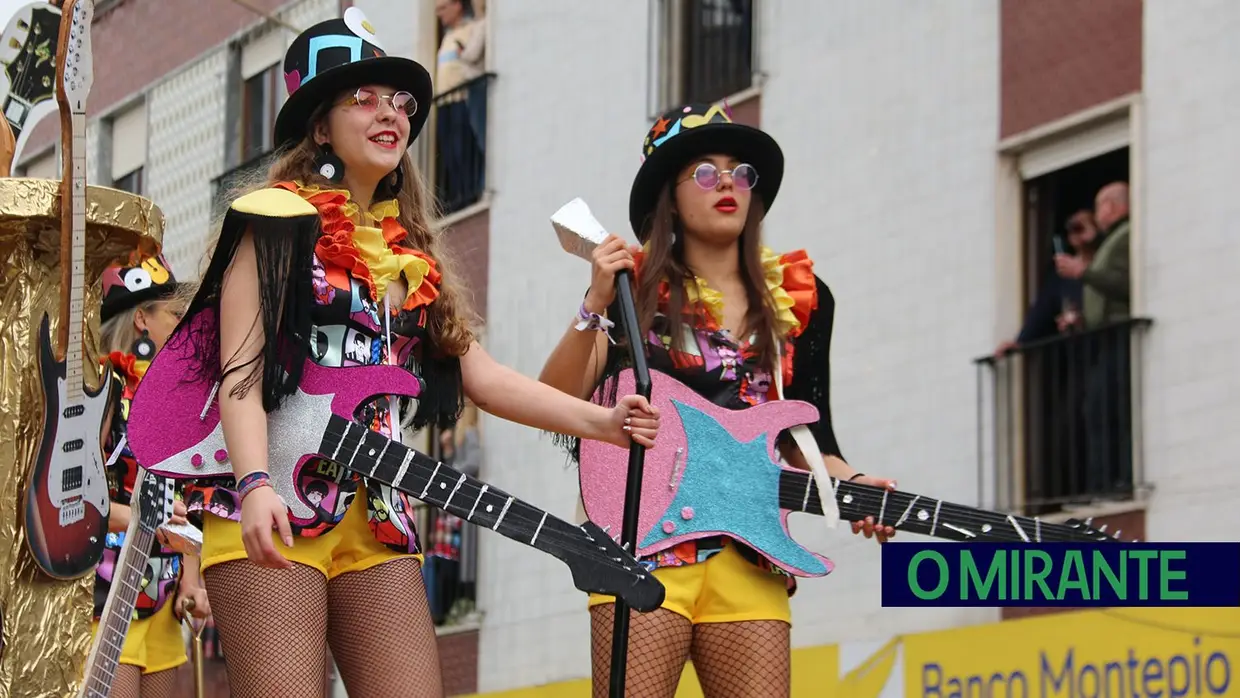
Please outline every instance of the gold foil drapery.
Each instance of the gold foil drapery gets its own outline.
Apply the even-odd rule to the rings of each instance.
[[[74,581],[55,581],[41,574],[26,547],[20,511],[30,464],[42,434],[42,405],[37,356],[38,327],[44,312],[51,318],[53,338],[59,323],[60,291],[60,233],[59,180],[0,178],[0,610],[3,614],[4,653],[0,660],[0,698],[67,698],[77,691],[91,642],[93,573]],[[161,247],[164,222],[163,214],[150,200],[115,189],[87,187],[85,339],[87,368],[98,366],[99,280],[104,269],[115,261],[129,259],[132,253],[153,254]],[[87,384],[97,385],[97,372],[88,371]]]

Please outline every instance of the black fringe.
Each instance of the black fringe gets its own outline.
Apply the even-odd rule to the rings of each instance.
[[[607,315],[617,325],[610,331],[615,344],[609,343],[603,371],[592,395],[591,402],[610,408],[617,404],[619,396],[619,373],[633,365],[629,353],[629,338],[623,334],[618,300],[608,308]],[[550,435],[552,444],[565,451],[569,465],[579,464],[580,438],[559,433],[545,432]],[[642,348],[649,357],[649,346],[644,342],[640,342]]]
[[[193,343],[196,360],[191,373],[195,379],[214,382],[235,371],[250,367],[249,374],[230,391],[233,397],[242,397],[261,379],[263,409],[269,413],[278,408],[284,398],[295,391],[310,350],[312,287],[312,263],[315,244],[322,231],[318,215],[293,218],[260,217],[230,210],[226,215],[219,242],[196,295],[186,313],[184,323],[206,309],[218,314],[222,287],[238,247],[246,232],[251,233],[254,242],[260,289],[260,321],[264,342],[257,359],[237,364],[233,359],[220,366],[218,323],[185,332],[185,339]]]
[[[420,373],[424,390],[418,401],[417,410],[412,421],[413,428],[418,430],[431,426],[443,429],[449,428],[456,424],[464,408],[464,389],[459,357],[439,356],[424,344],[425,353],[419,367],[413,372]],[[401,409],[406,411],[411,408],[406,400]]]

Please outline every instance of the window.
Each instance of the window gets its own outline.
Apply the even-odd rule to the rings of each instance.
[[[272,66],[245,80],[243,88],[242,113],[243,132],[242,137],[242,161],[247,162],[271,150],[275,118],[278,110],[276,103],[278,67]]]
[[[113,188],[129,192],[138,195],[143,195],[143,172],[144,168],[141,167],[117,179],[113,183]]]
[[[110,178],[113,188],[121,189],[137,194],[142,194],[143,180],[142,174],[147,153],[147,117],[144,102],[119,114],[111,120],[112,137]]]
[[[659,33],[660,92],[656,112],[675,104],[694,102],[711,103],[751,87],[755,70],[754,31],[754,0],[661,0]]]
[[[240,58],[240,91],[241,132],[240,163],[248,162],[271,151],[274,125],[279,106],[284,96],[284,88],[280,67],[285,48],[281,30],[272,30],[249,41],[242,46]]]
[[[51,147],[43,154],[28,160],[22,169],[24,177],[48,179],[58,179],[60,175],[60,169],[61,163],[57,147]]]
[[[1014,353],[981,359],[991,373],[984,380],[992,392],[993,409],[987,418],[979,404],[979,427],[992,449],[996,507],[1034,516],[1099,502],[1131,499],[1143,486],[1133,432],[1141,412],[1139,374],[1130,369],[1140,359],[1141,335],[1148,321],[1132,317],[1126,303],[1098,305],[1090,321],[1082,282],[1057,274],[1053,258],[1057,252],[1089,259],[1098,251],[1103,232],[1094,232],[1102,221],[1095,219],[1095,196],[1109,184],[1129,181],[1130,151],[1126,144],[1109,151],[1119,141],[1102,139],[1083,145],[1079,139],[1022,155],[1020,163],[1024,206],[1023,273],[1026,301],[1021,310],[1022,330]],[[1106,219],[1113,227],[1121,220],[1113,207]]]

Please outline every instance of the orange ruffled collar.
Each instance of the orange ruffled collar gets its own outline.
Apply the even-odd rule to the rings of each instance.
[[[150,365],[150,361],[140,361],[136,355],[118,351],[113,351],[107,355],[100,357],[99,362],[101,366],[110,362],[113,369],[121,373],[125,379],[127,388],[135,388]]]
[[[804,249],[781,255],[763,246],[760,251],[765,283],[775,303],[776,329],[781,338],[790,339],[799,336],[808,322],[810,314],[817,306],[817,290],[812,261]],[[687,300],[690,306],[686,311],[699,326],[713,332],[721,329],[724,315],[722,293],[710,287],[704,279],[695,276],[693,282],[685,285]],[[660,306],[665,309],[669,299],[669,287],[667,279],[660,283]],[[634,256],[639,271],[646,252],[645,247]]]
[[[402,277],[409,288],[402,309],[406,310],[429,305],[438,297],[441,275],[434,260],[423,252],[402,245],[409,233],[398,221],[399,205],[394,199],[375,203],[365,212],[352,200],[347,190],[322,188],[297,181],[279,182],[275,186],[296,193],[316,207],[321,217],[323,233],[317,242],[315,251],[320,260],[346,269],[357,279],[366,285],[372,299],[377,302],[383,300],[389,283]],[[373,221],[379,225],[368,225]]]

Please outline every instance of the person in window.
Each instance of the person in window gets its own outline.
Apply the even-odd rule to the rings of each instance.
[[[1083,286],[1082,312],[1084,329],[1097,331],[1089,340],[1090,361],[1084,408],[1090,455],[1086,476],[1086,491],[1104,497],[1113,494],[1125,496],[1132,491],[1131,444],[1130,346],[1127,327],[1118,324],[1130,318],[1130,255],[1129,188],[1126,182],[1112,182],[1101,188],[1095,197],[1095,218],[1103,231],[1092,259],[1088,260],[1057,256],[1055,261],[1060,275],[1079,280]]]
[[[591,283],[578,314],[544,365],[540,379],[574,396],[599,395],[604,404],[615,398],[618,373],[627,366],[629,338],[605,335],[620,316],[615,300],[615,273],[631,269],[636,276],[635,300],[650,369],[668,374],[717,405],[738,411],[780,398],[779,385],[786,385],[786,398],[808,401],[818,409],[819,422],[808,426],[821,453],[802,454],[789,438],[781,437],[781,457],[802,470],[818,458],[832,477],[887,488],[895,481],[859,473],[844,460],[831,422],[829,349],[835,308],[830,288],[813,273],[812,262],[803,250],[778,255],[761,242],[761,223],[780,186],[784,162],[780,146],[765,132],[735,123],[720,106],[692,104],[663,113],[646,136],[641,164],[630,193],[630,223],[644,247],[634,250],[613,234],[595,249]],[[642,561],[667,588],[662,609],[632,616],[626,685],[633,695],[671,698],[690,656],[706,696],[788,696],[790,688],[790,598],[795,579],[739,540],[725,536],[683,543]],[[615,600],[604,596],[591,596],[594,697],[607,696]],[[885,542],[895,530],[869,521],[853,523],[853,531]],[[561,439],[577,459],[581,443]]]
[[[1062,276],[1056,269],[1052,269],[1047,275],[1039,290],[1036,300],[1027,313],[1024,324],[1015,340],[1002,342],[995,351],[996,356],[1002,356],[1018,346],[1058,334],[1062,334],[1081,328],[1082,287],[1079,279]],[[1092,257],[1099,230],[1090,210],[1079,210],[1069,217],[1065,225],[1066,238],[1073,257],[1087,262]]]
[[[92,632],[97,632],[110,593],[132,515],[131,504],[139,489],[139,465],[127,444],[128,406],[150,362],[166,342],[180,318],[187,301],[189,288],[178,283],[162,256],[154,256],[129,264],[112,265],[103,273],[100,342],[121,389],[114,404],[109,432],[104,447],[111,504],[104,553],[95,573]],[[211,612],[199,573],[199,558],[179,554],[156,538],[149,553],[145,577],[135,583],[139,589],[111,688],[115,698],[171,698],[175,693],[177,674],[175,669],[188,661],[181,631],[180,610],[183,599],[194,599],[193,616],[205,619]],[[185,524],[187,511],[178,494],[171,523]]]
[[[491,414],[543,429],[627,446],[634,441],[651,447],[658,428],[658,414],[639,396],[627,396],[613,409],[574,399],[495,362],[476,342],[471,314],[429,212],[432,199],[407,150],[425,123],[434,88],[427,70],[412,60],[386,55],[363,11],[351,6],[341,18],[318,23],[293,39],[282,66],[290,94],[275,120],[277,156],[264,181],[231,203],[198,291],[173,341],[194,360],[175,365],[201,384],[218,382],[218,407],[231,475],[211,478],[211,485],[240,501],[239,512],[225,517],[203,513],[202,568],[223,646],[233,697],[322,698],[327,645],[352,698],[443,696],[437,644],[421,579],[414,511],[406,495],[325,459],[300,463],[300,492],[321,491],[311,480],[327,485],[327,494],[308,520],[295,517],[271,485],[267,415],[296,407],[285,401],[299,386],[318,328],[334,337],[351,328],[377,339],[366,364],[399,367],[416,376],[422,388],[415,402],[382,395],[360,409],[354,420],[399,443],[403,428],[450,427],[457,419],[465,396]],[[333,293],[314,289],[318,265]]]
[[[486,89],[485,81],[477,80],[484,74],[485,23],[475,18],[471,3],[466,0],[436,0],[436,14],[443,29],[443,36],[438,53],[436,82],[440,96],[436,99],[437,113],[437,142],[440,155],[440,195],[448,212],[455,211],[476,200],[483,190],[485,169],[483,155],[485,147]]]

